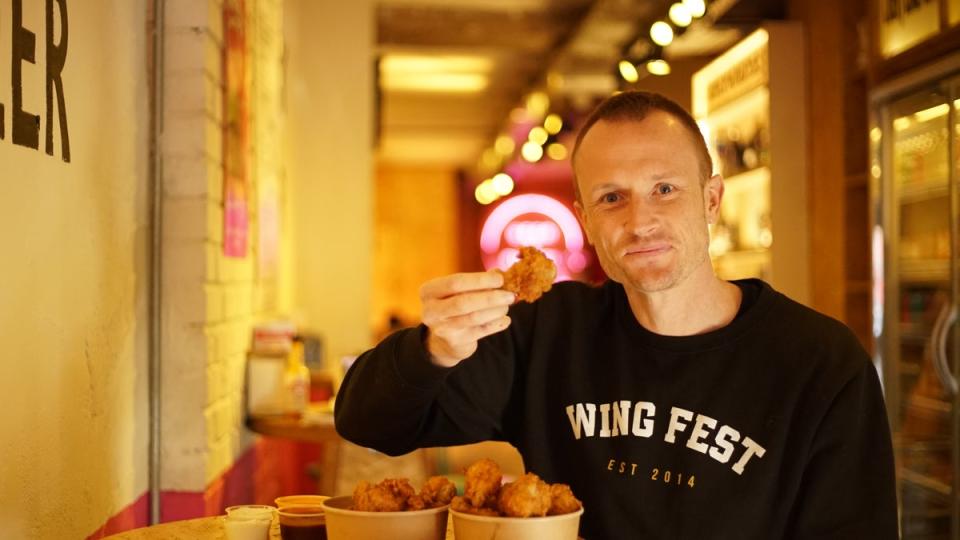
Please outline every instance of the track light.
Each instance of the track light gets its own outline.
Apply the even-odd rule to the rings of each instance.
[[[650,27],[650,36],[654,43],[664,47],[669,45],[673,41],[674,33],[671,25],[663,21],[657,21]]]

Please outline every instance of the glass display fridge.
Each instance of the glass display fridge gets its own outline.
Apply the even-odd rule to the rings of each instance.
[[[875,359],[882,376],[896,455],[901,527],[904,540],[960,540],[960,474],[960,438],[958,434],[958,368],[960,364],[960,326],[957,321],[960,299],[960,56],[877,87],[870,98],[871,120],[870,132],[873,259],[873,332],[876,339]]]

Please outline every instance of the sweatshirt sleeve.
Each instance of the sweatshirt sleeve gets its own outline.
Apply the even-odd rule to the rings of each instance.
[[[432,365],[423,341],[427,327],[421,325],[392,334],[374,348],[361,355],[347,373],[336,398],[335,409],[336,429],[341,436],[357,444],[396,456],[424,447],[445,446],[504,438],[501,420],[511,400],[514,378],[514,358],[510,330],[482,339],[475,354],[451,369]]]
[[[899,537],[893,450],[881,387],[876,371],[866,359],[859,373],[843,387],[823,419],[814,439],[804,472],[799,494],[788,531],[788,538],[796,540],[895,540]]]

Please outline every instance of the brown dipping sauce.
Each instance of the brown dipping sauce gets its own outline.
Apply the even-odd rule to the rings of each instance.
[[[327,536],[324,516],[322,507],[316,506],[305,506],[301,507],[287,507],[280,510],[279,521],[282,540],[326,540]]]

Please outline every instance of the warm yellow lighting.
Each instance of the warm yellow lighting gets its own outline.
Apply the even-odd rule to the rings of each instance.
[[[873,178],[875,178],[879,179],[881,175],[881,169],[878,165],[874,164],[871,168],[871,174]]]
[[[618,65],[620,76],[626,81],[633,84],[639,80],[639,75],[635,66],[633,63],[627,60],[621,60]]]
[[[651,38],[656,44],[664,47],[669,45],[673,41],[674,33],[672,27],[667,23],[663,21],[657,21],[651,26],[650,33]]]
[[[510,176],[505,173],[499,173],[491,179],[491,184],[496,195],[501,196],[505,196],[511,193],[514,188],[514,181]]]
[[[388,73],[381,75],[382,88],[393,91],[445,92],[458,93],[470,93],[484,91],[487,87],[489,82],[486,74],[464,73]]]
[[[492,67],[492,61],[489,57],[477,56],[437,56],[402,54],[389,54],[382,59],[379,66],[382,87],[387,90],[433,92],[476,92],[484,90],[488,85],[488,74]]]
[[[547,75],[546,79],[548,88],[553,91],[559,91],[564,88],[565,81],[563,76],[560,72],[550,71]]]
[[[683,0],[682,2],[688,9],[690,13],[693,18],[699,18],[706,14],[706,6],[704,0]]]
[[[692,15],[688,6],[681,2],[677,2],[670,7],[669,14],[671,21],[679,27],[686,27],[692,23]]]
[[[546,151],[548,157],[554,160],[564,160],[567,156],[567,151],[564,145],[560,143],[553,143],[548,145]]]
[[[496,150],[492,148],[487,148],[483,153],[481,157],[481,165],[485,170],[489,170],[497,168],[500,164],[501,160]]]
[[[508,135],[505,134],[498,136],[495,142],[495,148],[498,153],[504,156],[508,156],[512,154],[515,148],[515,141]]]
[[[426,56],[403,54],[388,54],[380,61],[380,69],[384,72],[453,73],[476,72],[489,72],[492,67],[492,61],[489,57],[475,56]]]
[[[526,109],[529,114],[537,118],[542,118],[547,112],[549,110],[550,102],[549,96],[545,93],[541,91],[534,91],[526,98]]]
[[[893,125],[895,130],[900,131],[906,129],[911,125],[911,121],[909,117],[900,117],[893,120]]]
[[[475,190],[475,199],[481,204],[486,205],[496,200],[498,196],[495,190],[491,179],[486,179],[477,186]]]
[[[563,122],[561,117],[557,114],[553,113],[548,115],[544,121],[544,127],[549,135],[555,135],[560,132],[563,126]]]
[[[919,122],[924,122],[946,115],[949,111],[949,105],[945,103],[914,113],[915,119]]]
[[[521,148],[521,156],[528,162],[534,163],[540,160],[543,155],[543,149],[541,145],[531,141],[525,142]]]
[[[655,59],[647,62],[646,67],[649,72],[654,75],[661,76],[667,75],[671,73],[671,68],[669,64],[666,60],[660,59]]]
[[[530,131],[528,135],[529,140],[537,144],[542,146],[547,140],[549,136],[547,132],[544,128],[539,126],[534,126]]]
[[[875,143],[881,142],[882,134],[882,130],[878,127],[873,127],[870,131],[870,140]]]

